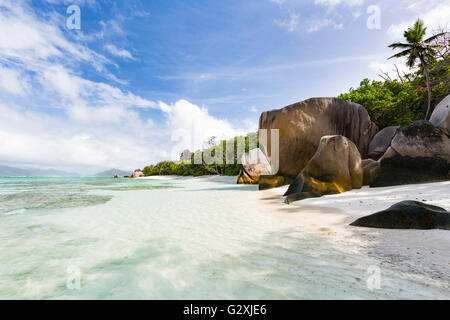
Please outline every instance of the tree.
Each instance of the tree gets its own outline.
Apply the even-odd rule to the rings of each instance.
[[[437,34],[423,41],[427,29],[419,18],[411,29],[409,28],[404,32],[404,36],[408,43],[394,43],[389,46],[389,48],[396,49],[405,49],[388,59],[394,58],[407,57],[407,65],[409,68],[413,68],[418,60],[420,61],[426,79],[427,85],[428,100],[427,111],[424,119],[427,120],[429,116],[431,107],[431,90],[428,67],[436,57],[436,49],[440,47],[432,42],[437,38],[443,35],[442,33]]]
[[[423,94],[414,87],[410,81],[401,82],[396,80],[372,81],[368,79],[364,79],[358,88],[350,88],[350,92],[339,95],[339,97],[345,100],[360,104],[366,108],[372,121],[381,129],[390,126],[406,126],[424,116],[421,110],[423,98]]]

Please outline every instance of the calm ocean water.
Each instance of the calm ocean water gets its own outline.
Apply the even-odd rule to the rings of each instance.
[[[0,299],[239,299],[426,298],[449,298],[449,290],[436,282],[383,267],[381,290],[372,290],[366,285],[367,269],[379,263],[355,250],[342,251],[332,243],[305,233],[281,217],[259,210],[257,200],[251,193],[257,192],[254,186],[238,186],[233,184],[184,180],[135,180],[100,178],[0,178]]]

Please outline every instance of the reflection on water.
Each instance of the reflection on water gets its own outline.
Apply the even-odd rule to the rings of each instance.
[[[107,194],[101,191],[122,191],[162,189],[173,188],[170,184],[164,185],[155,185],[154,181],[146,180],[114,179],[110,178],[0,178],[0,215],[4,213],[8,215],[22,213],[26,210],[37,209],[56,209],[91,206],[101,204],[107,202],[112,199],[112,194]]]

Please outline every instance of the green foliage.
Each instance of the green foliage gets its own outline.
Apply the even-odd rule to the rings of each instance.
[[[427,39],[422,39],[426,34],[427,29],[419,18],[415,23],[413,27],[407,29],[404,33],[404,38],[408,41],[405,43],[400,43],[398,42],[390,45],[389,48],[403,50],[388,59],[395,58],[407,57],[407,65],[409,68],[413,68],[418,60],[420,61],[421,71],[424,75],[426,80],[427,94],[427,110],[425,116],[426,121],[431,113],[432,97],[432,90],[429,71],[437,60],[439,49],[441,49],[441,45],[436,43],[438,39],[445,36],[445,32],[438,33]]]
[[[365,78],[357,89],[351,88],[349,93],[341,94],[339,97],[345,100],[360,104],[365,107],[368,111],[372,121],[381,129],[390,126],[406,126],[419,119],[424,116],[421,108],[423,97],[423,92],[414,88],[410,82],[400,82],[396,80],[388,80],[383,82],[379,81],[371,81]]]
[[[242,169],[242,165],[238,164],[238,144],[243,142],[244,152],[246,152],[257,147],[259,143],[258,135],[255,133],[251,133],[247,136],[236,137],[228,141],[223,140],[218,143],[215,142],[215,137],[211,137],[205,144],[206,150],[200,151],[201,155],[200,154],[202,164],[194,164],[194,158],[192,158],[190,163],[175,161],[164,161],[157,164],[145,167],[143,171],[144,175],[149,176],[165,175],[188,176],[193,176],[195,177],[207,175],[214,175],[237,176]],[[214,158],[216,157],[223,160],[223,164],[206,164],[205,158],[208,153]],[[226,164],[227,154],[227,146],[232,149],[233,154],[234,164]]]
[[[431,86],[432,98],[431,105],[435,106],[443,100],[450,92],[450,58],[448,54],[441,59],[436,60],[431,63],[429,67],[429,74]],[[427,103],[426,88],[427,82],[421,67],[412,77],[411,85],[419,91],[423,92],[422,104],[424,110]]]
[[[242,166],[238,166],[240,165],[236,166],[231,166],[227,167],[224,171],[224,176],[234,176],[238,175],[242,168]]]

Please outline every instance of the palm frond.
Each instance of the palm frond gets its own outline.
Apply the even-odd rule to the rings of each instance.
[[[422,41],[423,37],[426,33],[427,28],[424,27],[424,23],[419,18],[414,24],[413,28],[408,28],[404,33],[404,37],[406,38],[408,42],[412,44],[414,43],[418,43]]]
[[[413,49],[407,49],[388,58],[389,59],[395,58],[399,58],[409,55],[413,52]]]
[[[433,41],[439,37],[440,37],[446,34],[446,32],[444,32],[434,35],[431,37],[423,41],[425,43],[429,43]]]
[[[402,43],[398,42],[399,43],[394,43],[388,46],[388,47],[393,49],[400,48],[412,48],[413,45],[411,44]]]

